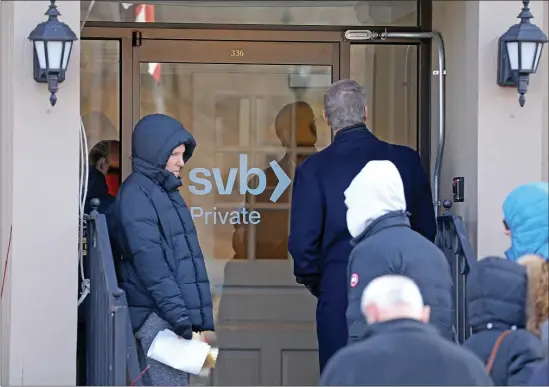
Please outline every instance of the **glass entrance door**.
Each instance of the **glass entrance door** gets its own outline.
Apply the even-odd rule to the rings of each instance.
[[[210,336],[220,351],[215,371],[198,382],[213,385],[318,385],[317,341],[314,321],[316,301],[303,287],[296,284],[292,274],[292,263],[287,251],[292,182],[295,167],[311,154],[319,151],[331,143],[331,132],[322,119],[322,101],[327,87],[339,77],[339,45],[335,43],[306,43],[211,41],[144,40],[133,52],[133,123],[145,115],[160,111],[176,118],[195,136],[197,147],[192,159],[185,166],[181,192],[192,213],[211,279],[217,332]],[[130,150],[129,143],[122,147]]]

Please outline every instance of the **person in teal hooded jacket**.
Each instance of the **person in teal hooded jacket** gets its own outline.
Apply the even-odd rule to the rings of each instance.
[[[531,254],[539,256],[546,260],[549,260],[549,182],[539,182],[521,185],[513,190],[507,197],[504,202],[503,207],[505,232],[511,239],[511,246],[505,253],[506,257],[512,261],[516,261],[524,255]]]

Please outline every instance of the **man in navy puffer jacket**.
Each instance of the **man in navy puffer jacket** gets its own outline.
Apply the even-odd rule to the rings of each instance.
[[[510,331],[503,338],[499,347],[495,354],[491,375],[496,386],[514,386],[527,385],[535,369],[544,358],[544,350],[542,342],[534,335],[526,330],[528,280],[525,268],[514,262],[506,259],[495,257],[489,257],[479,261],[469,275],[467,284],[468,312],[469,323],[472,330],[472,335],[463,345],[471,350],[486,364],[498,339],[503,332]]]
[[[132,136],[132,173],[123,183],[118,193],[115,206],[114,221],[110,223],[112,234],[117,246],[122,252],[122,260],[116,265],[121,288],[126,291],[132,325],[141,346],[140,356],[143,369],[148,366],[148,371],[142,379],[145,385],[188,385],[188,375],[150,359],[145,356],[157,333],[164,329],[169,329],[185,339],[191,339],[193,331],[214,331],[211,291],[203,255],[199,244],[195,227],[189,210],[178,190],[181,185],[179,171],[192,155],[196,145],[194,138],[177,120],[163,114],[153,114],[144,117],[137,124]]]

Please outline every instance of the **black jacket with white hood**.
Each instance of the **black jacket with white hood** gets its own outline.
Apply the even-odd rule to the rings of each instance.
[[[353,247],[348,264],[348,307],[346,313],[350,343],[362,340],[366,332],[367,324],[361,312],[361,298],[364,288],[374,279],[385,274],[397,274],[406,276],[414,280],[419,287],[426,305],[431,306],[431,322],[443,336],[449,339],[453,339],[453,319],[452,282],[449,265],[442,251],[421,235],[411,229],[407,214],[403,183],[398,170],[391,161],[370,161],[353,180],[345,192],[345,203],[347,207],[347,225],[350,233],[353,237]]]

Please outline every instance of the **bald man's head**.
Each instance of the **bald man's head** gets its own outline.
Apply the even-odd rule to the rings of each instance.
[[[424,305],[420,290],[413,280],[407,277],[399,275],[386,275],[377,278],[370,282],[365,289],[362,295],[361,306],[362,311],[369,324],[404,318],[413,319],[427,323],[429,320],[430,311],[429,307]]]

